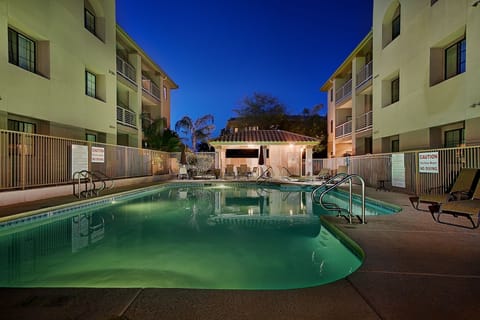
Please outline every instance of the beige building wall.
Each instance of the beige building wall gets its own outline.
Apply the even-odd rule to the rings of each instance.
[[[75,138],[84,140],[87,132],[95,133],[107,143],[116,143],[116,88],[115,41],[115,0],[63,1],[45,0],[39,1],[17,0],[0,0],[0,39],[5,40],[0,42],[0,108],[1,128],[7,128],[7,118],[28,121],[36,124],[38,133]],[[9,27],[33,40],[37,45],[37,69],[35,73],[23,69],[14,64],[8,62],[8,31]],[[85,70],[97,75],[97,97],[93,98],[85,94]],[[84,27],[84,9],[87,5],[97,16],[96,36]]]
[[[327,92],[328,106],[327,116],[328,126],[328,138],[327,149],[328,157],[341,157],[345,155],[357,155],[371,152],[371,146],[372,126],[370,122],[364,120],[371,119],[371,106],[366,104],[366,98],[372,95],[372,71],[371,67],[372,53],[372,33],[369,33],[358,45],[330,77],[320,89],[322,91]]]
[[[445,131],[462,127],[465,131],[465,144],[470,145],[480,143],[479,117],[480,113],[480,71],[480,7],[472,7],[472,0],[440,0],[432,5],[430,1],[407,0],[375,0],[373,18],[373,49],[374,73],[373,88],[373,138],[374,152],[390,152],[392,140],[398,139],[400,151],[444,146]],[[445,50],[464,37],[466,41],[466,71],[445,80]],[[400,35],[391,41],[391,23],[397,9],[400,13]],[[391,104],[391,80],[399,77],[399,101]]]

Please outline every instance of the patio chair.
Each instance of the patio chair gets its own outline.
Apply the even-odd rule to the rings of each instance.
[[[460,216],[468,219],[472,224],[472,229],[478,228],[480,224],[480,181],[478,181],[475,189],[471,199],[469,200],[464,200],[452,201],[442,204],[436,204],[429,206],[430,212],[434,220],[440,223],[462,227],[469,228],[469,227],[459,224],[449,223],[451,222],[440,221],[440,216],[443,214],[448,214],[453,216],[456,218]],[[474,221],[474,216],[477,216],[477,222]],[[434,213],[438,213],[437,217],[436,219]]]
[[[238,177],[247,177],[247,179],[250,175],[250,171],[247,165],[246,164],[242,164],[238,167],[237,168],[237,173]]]
[[[434,189],[443,188],[445,186],[440,186],[429,189],[427,194],[423,194],[409,198],[410,202],[415,209],[419,210],[419,203],[427,203],[433,205],[442,204],[452,200],[458,200],[467,199],[471,196],[472,188],[475,180],[478,173],[478,169],[470,168],[462,168],[449,192],[445,194],[430,194]]]
[[[235,177],[234,166],[231,164],[227,164],[225,169],[225,173],[224,176],[226,177],[230,176],[231,177]]]
[[[179,168],[178,180],[179,179],[188,179],[189,177],[187,170],[187,169],[184,165]]]

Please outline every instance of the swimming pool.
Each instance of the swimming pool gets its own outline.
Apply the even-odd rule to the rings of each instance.
[[[361,264],[361,251],[344,246],[349,241],[338,234],[334,234],[321,222],[312,203],[309,191],[286,191],[276,187],[260,187],[249,184],[208,184],[173,183],[119,196],[112,196],[74,206],[68,206],[0,224],[0,287],[130,287],[238,289],[288,289],[315,286],[335,281],[355,271]]]

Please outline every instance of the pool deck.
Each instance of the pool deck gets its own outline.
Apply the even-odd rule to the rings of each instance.
[[[404,209],[400,214],[370,217],[365,225],[355,224],[349,225],[343,218],[331,217],[326,218],[361,246],[366,254],[366,258],[359,270],[344,279],[323,286],[296,290],[266,291],[162,289],[12,289],[0,288],[0,307],[2,319],[158,319],[365,319],[475,319],[480,317],[480,229],[472,230],[436,223],[428,212],[413,210],[406,194],[380,191],[367,187],[367,196],[398,205]],[[75,201],[74,196],[67,196],[4,207],[0,207],[0,217],[24,211]],[[466,222],[465,218],[457,218],[458,222]]]

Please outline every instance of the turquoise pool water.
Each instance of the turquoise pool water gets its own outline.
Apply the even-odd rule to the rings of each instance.
[[[315,286],[335,281],[355,271],[361,264],[360,254],[346,247],[342,238],[333,234],[321,223],[308,191],[286,191],[279,188],[250,185],[220,185],[173,184],[123,197],[107,198],[94,205],[86,205],[79,208],[66,208],[24,220],[0,224],[0,287],[132,287],[238,289],[288,289]]]

